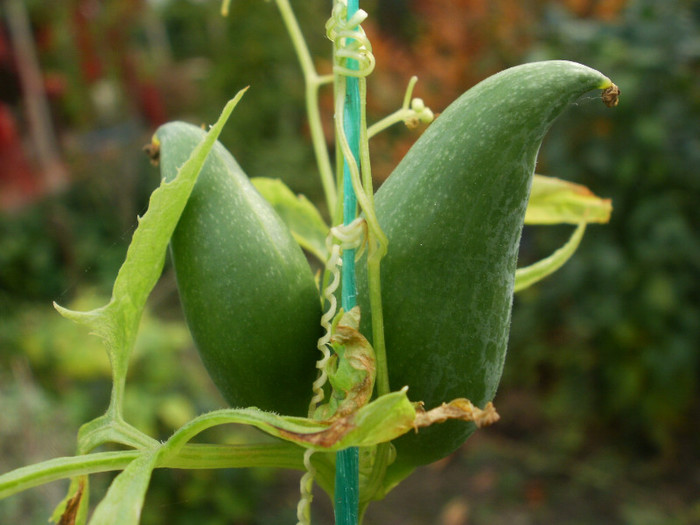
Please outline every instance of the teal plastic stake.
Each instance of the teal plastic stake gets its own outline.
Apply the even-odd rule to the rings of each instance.
[[[336,525],[354,525],[358,524],[359,504],[359,450],[354,447],[337,452],[336,459],[335,498],[334,504]],[[360,106],[359,85],[357,77],[346,77],[346,88],[344,110],[344,131],[355,160],[359,165],[359,146]],[[355,250],[344,250],[342,258],[342,288],[341,303],[344,310],[348,311],[356,305]],[[344,201],[343,206],[343,220],[346,225],[352,222],[356,216],[357,201],[352,184],[348,164],[344,161],[343,186]],[[347,9],[347,19],[351,18],[359,8],[359,0],[348,0]],[[355,70],[359,67],[356,61],[348,59],[348,67]]]

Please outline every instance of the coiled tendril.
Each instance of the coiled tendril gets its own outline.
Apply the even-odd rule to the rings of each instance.
[[[347,21],[347,6],[343,3],[339,2],[334,5],[331,17],[326,23],[326,36],[334,42],[334,74],[357,77],[365,77],[373,72],[375,65],[375,61],[370,42],[360,25],[369,15],[362,9],[357,10],[351,18]],[[357,64],[357,68],[349,68],[348,60],[354,60]]]
[[[341,252],[345,249],[355,249],[359,248],[356,257],[361,256],[366,243],[367,235],[367,226],[364,218],[358,218],[347,225],[339,225],[332,228],[326,240],[326,244],[331,255],[326,263],[326,270],[332,275],[329,283],[324,289],[322,295],[329,306],[321,318],[321,325],[325,331],[323,335],[318,341],[317,346],[323,357],[315,364],[321,373],[312,386],[314,395],[310,403],[309,416],[311,418],[316,408],[324,399],[323,387],[327,380],[326,366],[331,356],[329,347],[331,336],[331,323],[337,312],[337,300],[335,293],[340,283],[340,267],[342,263]]]
[[[337,300],[335,293],[340,283],[340,269],[342,262],[341,254],[343,249],[357,249],[356,257],[361,257],[367,242],[367,223],[362,217],[356,219],[347,225],[339,225],[332,228],[326,239],[326,245],[330,254],[326,264],[326,270],[332,275],[329,283],[323,290],[322,296],[328,303],[328,307],[321,319],[321,325],[324,330],[324,334],[318,341],[317,346],[323,356],[315,363],[320,373],[312,386],[314,394],[310,403],[309,412],[309,417],[313,417],[315,410],[325,397],[323,388],[328,379],[326,367],[331,357],[330,343],[332,328],[331,324],[337,312]],[[312,491],[313,482],[316,471],[311,462],[312,449],[307,449],[304,454],[304,463],[306,470],[300,481],[300,491],[301,497],[297,507],[297,513],[298,525],[310,525],[310,506],[313,498]]]
[[[300,489],[301,497],[297,507],[297,525],[311,525],[311,511],[310,507],[313,497],[312,491],[313,487],[313,482],[316,471],[311,462],[311,457],[314,452],[312,449],[307,449],[304,454],[303,459],[306,470],[300,481]]]

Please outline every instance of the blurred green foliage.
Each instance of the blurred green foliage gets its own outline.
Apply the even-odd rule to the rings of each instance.
[[[39,301],[66,300],[72,296],[76,285],[94,285],[107,294],[125,254],[132,233],[136,226],[136,215],[146,210],[148,195],[157,179],[148,177],[144,167],[128,172],[120,172],[124,161],[134,154],[127,152],[119,158],[118,164],[100,155],[95,155],[91,160],[102,165],[100,176],[86,176],[82,169],[94,171],[94,165],[87,167],[73,166],[76,179],[72,187],[59,195],[50,196],[41,201],[14,214],[0,215],[0,311],[3,316],[10,315],[24,304]]]
[[[263,176],[283,179],[296,191],[304,193],[314,201],[322,196],[306,124],[303,79],[294,50],[275,5],[271,3],[233,1],[227,19],[220,16],[220,2],[168,2],[159,14],[166,26],[174,62],[182,64],[196,64],[205,74],[196,83],[199,97],[178,107],[176,117],[192,119],[184,110],[196,111],[194,123],[215,121],[224,103],[239,90],[249,85],[249,90],[237,108],[230,124],[223,129],[221,141],[230,149],[250,177]],[[330,57],[330,49],[323,28],[328,15],[328,2],[324,0],[308,0],[294,3],[294,9],[313,57]]]
[[[604,22],[576,19],[557,9],[551,9],[541,29],[541,43],[532,52],[530,59],[564,58],[585,62],[611,76],[622,90],[619,106],[611,111],[595,101],[584,100],[557,123],[542,148],[539,171],[582,183],[613,201],[614,211],[609,225],[590,228],[577,255],[556,276],[516,298],[510,351],[503,388],[522,386],[542,392],[546,410],[562,431],[553,441],[577,448],[598,431],[615,429],[621,447],[644,451],[659,450],[668,454],[679,453],[677,439],[686,436],[699,446],[698,403],[700,368],[700,207],[700,47],[700,3],[680,0],[631,0],[618,21]],[[560,238],[547,229],[525,231],[524,256],[553,249]]]
[[[54,457],[74,454],[75,436],[80,425],[102,414],[109,401],[111,374],[106,352],[97,337],[87,336],[83,328],[66,321],[48,305],[22,309],[11,317],[3,316],[0,328],[0,392],[0,472]],[[164,319],[147,311],[142,321],[130,368],[125,403],[125,416],[136,427],[159,439],[165,439],[175,430],[198,414],[225,406],[193,348],[187,328],[180,318]],[[293,517],[293,505],[275,505],[262,509],[276,479],[274,472],[268,469],[212,471],[156,471],[141,523],[185,525],[195,521],[208,524],[251,523],[255,516],[268,516],[273,524],[278,517],[289,522]],[[53,507],[63,496],[68,482],[60,482],[0,501],[0,515],[3,523],[41,524],[45,522]],[[206,435],[210,440],[233,443],[262,438],[256,431],[231,426]],[[86,310],[105,303],[105,297],[83,289],[67,307]],[[106,489],[112,475],[94,476],[92,495],[96,502]]]

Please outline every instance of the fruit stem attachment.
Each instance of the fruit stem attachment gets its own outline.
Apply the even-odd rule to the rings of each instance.
[[[416,128],[420,123],[429,124],[434,118],[434,114],[424,103],[421,98],[412,98],[413,90],[418,79],[418,76],[413,76],[409,81],[401,108],[372,125],[367,130],[368,139],[393,125],[399,122],[403,121],[408,128]]]

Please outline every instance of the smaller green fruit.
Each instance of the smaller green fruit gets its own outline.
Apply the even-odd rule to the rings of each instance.
[[[225,399],[234,407],[256,406],[261,409],[291,415],[306,416],[312,392],[311,386],[316,374],[317,340],[320,334],[320,299],[311,270],[303,253],[286,226],[271,207],[254,188],[231,154],[218,141],[209,155],[171,240],[171,249],[180,297],[187,322],[203,362]],[[160,144],[161,174],[167,180],[171,180],[205,134],[199,127],[174,121],[159,128],[155,134]]]

